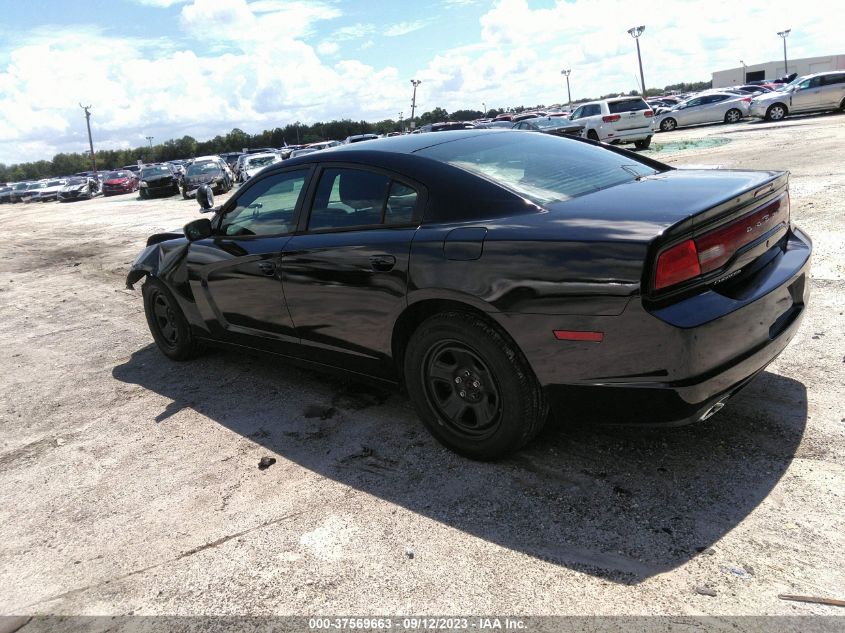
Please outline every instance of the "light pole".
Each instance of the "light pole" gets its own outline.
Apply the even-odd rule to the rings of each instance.
[[[152,136],[145,136],[146,140],[148,140],[150,148],[151,150],[152,148],[152,140],[155,138]]]
[[[482,102],[483,110],[483,117],[486,117],[487,113],[486,102]]]
[[[563,69],[560,73],[566,77],[567,90],[568,98],[568,107],[571,111],[571,94],[570,89],[569,76],[571,72],[571,69]]]
[[[646,94],[643,71],[640,51],[639,38],[645,30],[645,25],[641,26],[633,27],[627,31],[636,41],[637,52],[639,65],[640,75],[642,90],[642,97],[645,98]]]
[[[743,78],[742,82],[743,84],[747,83],[747,78],[746,80],[747,74],[747,66],[743,60],[739,60],[742,65],[743,69]]]
[[[400,111],[399,114],[399,123],[400,131],[404,132],[403,123],[403,111]]]
[[[788,76],[787,56],[786,39],[791,31],[791,29],[786,29],[788,30],[781,31],[776,34],[783,39],[784,64],[784,77]]]
[[[94,152],[92,138],[90,124],[90,111],[91,105],[84,106],[79,102],[79,106],[83,109],[85,113],[87,129],[89,141],[89,145],[92,161],[93,167],[93,171],[96,175],[97,172],[96,161],[95,153]]]
[[[411,82],[413,86],[413,92],[412,101],[411,108],[412,106],[411,117],[411,126],[413,127],[414,123],[415,113],[415,105],[416,91],[418,86],[421,82],[421,80],[411,79]]]

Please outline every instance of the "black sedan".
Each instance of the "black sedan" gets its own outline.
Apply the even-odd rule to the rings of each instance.
[[[532,131],[536,131],[559,136],[580,136],[584,128],[579,124],[572,122],[565,118],[561,117],[555,117],[546,116],[528,119],[525,119],[513,124],[513,129]]]
[[[405,387],[422,421],[441,443],[469,457],[493,460],[519,448],[535,436],[549,417],[623,423],[680,423],[708,418],[770,363],[796,334],[808,299],[811,241],[791,222],[787,173],[771,171],[679,170],[621,149],[579,139],[512,131],[470,130],[382,139],[291,159],[261,172],[212,215],[186,224],[184,232],[152,235],[127,276],[128,287],[146,277],[142,292],[149,326],[160,351],[173,360],[191,359],[206,344],[264,351],[293,361]]]
[[[139,196],[143,199],[159,196],[167,196],[180,193],[179,182],[179,176],[173,167],[168,164],[160,164],[144,167],[141,171],[139,189]]]

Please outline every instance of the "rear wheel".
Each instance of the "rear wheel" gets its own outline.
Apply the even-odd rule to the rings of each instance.
[[[742,119],[742,114],[740,110],[734,108],[727,111],[725,115],[725,123],[733,124],[738,122]]]
[[[650,145],[652,137],[650,136],[643,140],[637,140],[634,144],[637,149],[643,150],[647,149]]]
[[[539,432],[546,419],[548,410],[541,388],[521,352],[494,327],[479,317],[468,313],[453,312],[436,315],[423,322],[411,337],[405,354],[404,373],[409,396],[420,418],[435,438],[451,450],[471,458],[485,460],[497,459],[522,447]]]
[[[778,121],[783,119],[787,114],[787,107],[779,103],[775,103],[769,107],[766,113],[765,118],[770,121]]]
[[[676,129],[677,125],[677,121],[671,117],[667,117],[661,121],[660,126],[660,130],[666,132]]]
[[[163,282],[154,278],[148,278],[142,289],[145,312],[149,328],[158,347],[162,353],[173,360],[186,360],[194,357],[201,351],[201,347],[193,336],[188,323],[174,298]]]

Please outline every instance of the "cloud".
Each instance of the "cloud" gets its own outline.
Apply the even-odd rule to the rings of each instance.
[[[320,54],[325,55],[333,55],[337,53],[339,49],[339,45],[337,43],[328,41],[323,41],[318,45],[317,50]]]
[[[418,30],[424,28],[428,22],[421,20],[411,22],[402,22],[388,26],[384,31],[384,35],[388,37],[395,37],[404,35]]]

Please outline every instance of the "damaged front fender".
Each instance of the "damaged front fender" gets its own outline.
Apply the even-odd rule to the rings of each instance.
[[[146,248],[141,252],[132,265],[126,280],[126,287],[131,290],[135,283],[147,276],[156,277],[162,277],[178,266],[187,254],[190,244],[181,233],[160,233],[152,236],[148,239]]]

